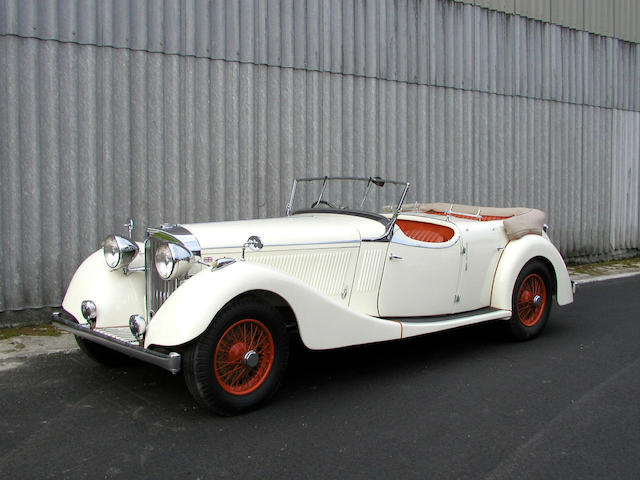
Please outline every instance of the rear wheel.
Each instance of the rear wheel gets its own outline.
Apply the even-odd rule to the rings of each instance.
[[[516,281],[512,297],[512,316],[509,322],[509,330],[513,338],[517,340],[528,340],[534,338],[540,334],[545,326],[550,313],[552,300],[551,279],[549,271],[541,261],[531,261],[522,269]]]
[[[219,312],[208,329],[185,352],[183,359],[184,376],[188,389],[199,404],[219,414],[226,415],[236,414],[256,407],[268,401],[276,392],[282,383],[288,359],[289,349],[288,335],[285,326],[276,310],[255,299],[242,299],[229,305]]]

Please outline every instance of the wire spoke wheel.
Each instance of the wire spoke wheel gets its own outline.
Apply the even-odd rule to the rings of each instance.
[[[233,415],[256,408],[270,400],[282,384],[289,355],[289,334],[281,316],[275,308],[255,298],[245,297],[232,302],[219,311],[205,332],[194,342],[185,349],[183,360],[184,379],[191,394],[200,405],[220,415]]]
[[[274,341],[267,327],[261,322],[255,319],[242,319],[228,328],[222,335],[218,343],[214,356],[214,369],[216,377],[223,389],[230,394],[239,395],[245,395],[254,391],[262,385],[272,369],[274,360]]]
[[[546,288],[543,280],[541,276],[537,274],[530,274],[523,281],[518,292],[517,301],[517,309],[520,322],[528,327],[534,326],[542,317],[546,304]]]
[[[507,325],[511,337],[516,340],[527,340],[532,339],[539,335],[545,327],[549,316],[552,302],[552,274],[546,264],[535,258],[524,266],[517,277],[512,294],[512,316]]]

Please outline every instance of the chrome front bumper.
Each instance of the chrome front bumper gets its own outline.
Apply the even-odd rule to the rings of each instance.
[[[110,334],[105,331],[96,330],[92,330],[85,326],[79,324],[73,316],[65,310],[53,312],[52,317],[52,322],[56,327],[69,332],[75,335],[112,349],[130,357],[138,359],[165,369],[175,374],[181,369],[181,355],[176,352],[171,352],[167,354],[144,348],[136,344]]]

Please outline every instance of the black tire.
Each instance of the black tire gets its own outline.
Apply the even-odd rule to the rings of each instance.
[[[186,384],[191,394],[200,405],[220,415],[233,415],[253,409],[270,400],[282,384],[289,356],[289,339],[285,324],[276,310],[254,298],[244,298],[229,304],[218,313],[207,330],[185,350],[183,357],[183,371]]]
[[[93,360],[107,367],[113,368],[126,366],[131,363],[131,358],[121,353],[91,341],[75,336],[76,341],[81,351],[82,351]]]
[[[535,260],[526,264],[519,274],[515,284],[512,296],[512,316],[508,323],[508,332],[513,339],[520,341],[529,340],[538,336],[544,329],[550,314],[552,302],[551,276],[547,267],[540,260]]]

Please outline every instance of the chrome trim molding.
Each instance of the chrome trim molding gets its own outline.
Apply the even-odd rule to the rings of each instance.
[[[158,228],[147,227],[147,237],[154,237],[166,243],[175,243],[180,245],[187,249],[195,256],[200,256],[201,251],[201,247],[197,239],[191,232],[181,225],[170,225],[166,224]]]
[[[174,243],[185,248],[195,257],[200,257],[201,253],[201,247],[197,239],[191,232],[181,225],[172,225],[166,224],[158,228],[147,228],[147,237],[145,241],[146,292],[146,296],[147,302],[145,316],[148,323],[152,322],[152,318],[164,302],[178,286],[178,279],[163,280],[156,271],[155,264],[155,254],[158,247],[165,243]]]
[[[75,335],[107,347],[131,357],[135,358],[160,367],[174,374],[180,371],[181,365],[181,356],[178,352],[173,352],[166,354],[148,349],[142,347],[110,336],[98,331],[93,331],[77,323],[72,315],[65,311],[57,311],[52,313],[52,322],[56,327],[69,332]]]
[[[477,319],[478,321],[495,320],[508,320],[512,315],[511,310],[503,310],[492,307],[484,307],[475,310],[451,314],[431,316],[421,317],[377,317],[385,320],[396,321],[406,324],[444,324],[458,320],[471,319]]]
[[[148,236],[145,242],[146,288],[146,309],[145,316],[147,322],[151,322],[155,313],[178,286],[178,279],[167,280],[163,280],[158,273],[155,267],[155,254],[158,247],[165,242],[156,236]]]
[[[317,245],[354,244],[360,244],[360,240],[336,240],[338,241],[317,242],[295,243],[269,244],[266,248],[268,249],[272,247],[292,247]],[[235,244],[237,245],[231,245],[217,246],[211,250],[215,251],[235,249],[241,249],[243,246]],[[210,251],[204,255],[207,256],[211,256],[215,254]]]

